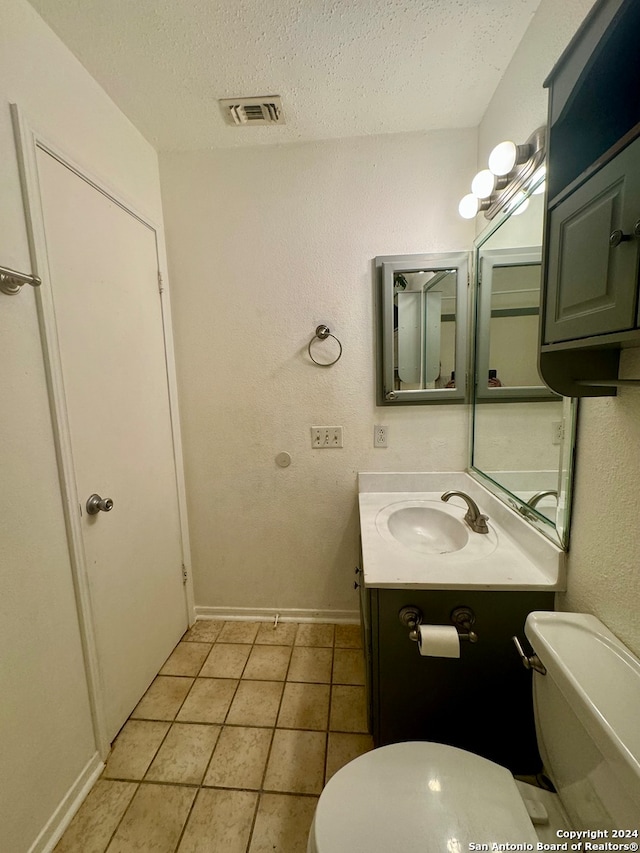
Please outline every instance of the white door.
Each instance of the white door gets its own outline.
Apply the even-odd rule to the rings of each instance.
[[[50,280],[55,314],[77,492],[80,499],[81,524],[108,738],[113,739],[187,626],[187,610],[182,575],[182,555],[176,470],[174,462],[155,231],[41,148],[36,149]],[[112,511],[88,514],[85,501],[94,493],[113,501]]]

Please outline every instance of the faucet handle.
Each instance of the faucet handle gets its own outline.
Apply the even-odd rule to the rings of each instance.
[[[489,517],[481,512],[475,520],[469,522],[475,532],[485,534],[489,533],[489,529],[487,523]]]

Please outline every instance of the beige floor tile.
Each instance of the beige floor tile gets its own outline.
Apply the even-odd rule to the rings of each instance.
[[[145,780],[167,782],[177,784],[200,784],[203,778],[220,732],[220,726],[208,725],[174,723],[146,775]]]
[[[287,623],[279,622],[275,629],[272,623],[261,623],[255,640],[256,644],[277,645],[293,645],[298,627],[297,623],[285,622]]]
[[[287,682],[285,688],[277,723],[278,727],[303,729],[326,730],[328,719],[330,692],[330,685],[320,684]]]
[[[185,676],[197,676],[201,668],[204,661],[212,648],[211,644],[192,642],[180,642],[165,663],[160,671],[160,675]]]
[[[333,685],[331,693],[331,706],[329,726],[330,731],[367,733],[366,697],[364,687],[354,686]]]
[[[253,644],[258,631],[260,623],[255,622],[237,621],[225,622],[217,640],[226,643],[244,643]]]
[[[291,654],[291,646],[281,646],[264,645],[253,647],[242,678],[256,680],[285,680]]]
[[[330,732],[328,739],[325,784],[340,769],[352,760],[373,749],[373,740],[370,735],[362,734],[351,734]]]
[[[134,797],[108,849],[108,853],[132,853],[140,851],[147,853],[173,853],[176,847],[196,794],[196,788],[165,785],[155,785],[142,783]]]
[[[197,678],[176,719],[181,722],[214,723],[223,723],[239,682],[232,679],[221,679]]]
[[[144,776],[170,727],[170,722],[155,722],[135,720],[129,720],[120,732],[114,743],[103,774],[105,778],[111,778],[141,780]]]
[[[242,674],[251,650],[251,645],[216,643],[212,649],[200,672],[200,677],[227,678],[240,678]]]
[[[261,788],[272,737],[272,730],[267,728],[256,728],[224,726],[215,750],[203,784],[209,786],[257,790]]]
[[[362,632],[361,625],[335,625],[335,644],[336,648],[362,648]]]
[[[296,793],[320,794],[323,786],[325,760],[326,732],[275,729],[273,741],[264,782],[264,790]]]
[[[157,676],[131,715],[131,718],[138,718],[154,720],[173,720],[178,712],[194,681],[194,678],[170,676]]]
[[[364,685],[365,681],[364,662],[363,650],[359,649],[340,649],[336,648],[334,652],[334,659],[332,681],[338,684]]]
[[[260,799],[256,821],[249,853],[306,853],[308,836],[317,804],[316,797],[304,797],[276,794],[263,794]]]
[[[289,681],[319,683],[330,683],[331,679],[333,650],[329,648],[308,647],[298,646],[293,649],[287,679]]]
[[[327,624],[305,623],[299,625],[295,640],[295,646],[332,647],[334,639],[334,624]]]
[[[245,853],[253,821],[258,794],[242,791],[229,791],[209,789],[201,789],[199,793],[177,853]]]
[[[275,724],[283,688],[283,683],[272,681],[248,681],[241,681],[228,714],[226,722],[230,724],[250,726],[271,726]]]
[[[54,853],[103,853],[134,794],[137,788],[136,783],[98,780],[92,789],[55,848]]]
[[[200,620],[196,621],[190,630],[183,636],[183,642],[197,642],[212,643],[216,641],[224,623],[221,621],[206,619],[208,620]]]

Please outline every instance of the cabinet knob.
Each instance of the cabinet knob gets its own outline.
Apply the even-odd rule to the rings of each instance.
[[[639,238],[640,234],[640,219],[638,220],[637,220],[634,226],[634,235]]]
[[[609,244],[611,248],[617,247],[620,243],[631,240],[631,235],[625,234],[619,229],[615,229],[610,235],[609,240]],[[640,225],[640,219],[636,225],[636,226]]]

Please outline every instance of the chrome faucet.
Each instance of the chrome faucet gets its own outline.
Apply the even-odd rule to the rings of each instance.
[[[473,499],[466,494],[460,491],[448,491],[441,495],[441,500],[448,502],[451,497],[457,496],[463,498],[467,505],[468,509],[464,517],[465,521],[472,530],[477,533],[484,534],[490,533],[486,522],[488,517],[480,512],[479,508]]]
[[[555,490],[547,490],[539,492],[534,495],[527,501],[527,505],[532,508],[535,508],[540,501],[545,497],[549,496],[553,496],[558,500],[558,492]]]

